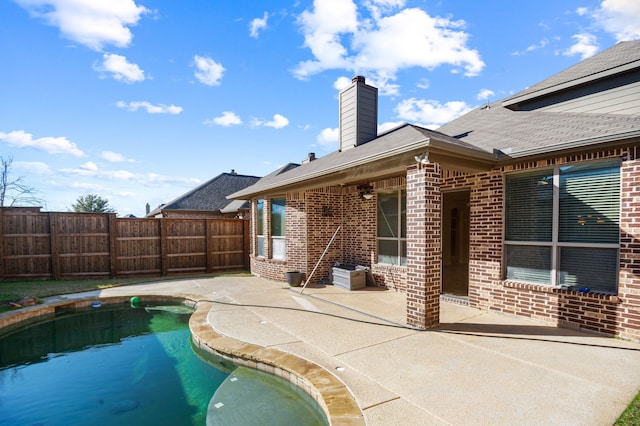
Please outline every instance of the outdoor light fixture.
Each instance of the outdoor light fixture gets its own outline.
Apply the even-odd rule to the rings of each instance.
[[[358,188],[360,198],[361,198],[365,200],[370,200],[374,197],[373,188],[373,187],[367,184],[368,185],[359,185]]]

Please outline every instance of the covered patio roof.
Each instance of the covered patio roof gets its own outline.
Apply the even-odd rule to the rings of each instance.
[[[267,176],[251,186],[230,195],[234,199],[247,199],[258,195],[265,196],[280,194],[286,192],[301,191],[322,186],[352,185],[399,175],[405,172],[407,167],[419,161],[437,162],[460,171],[476,172],[489,170],[497,160],[496,154],[479,149],[469,144],[439,132],[413,125],[404,124],[381,135],[372,141],[359,146],[332,153],[294,168]]]

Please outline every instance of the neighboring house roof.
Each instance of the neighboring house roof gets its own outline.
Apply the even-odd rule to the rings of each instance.
[[[505,100],[480,107],[433,131],[414,125],[405,124],[380,135],[373,140],[353,148],[335,152],[290,170],[271,174],[250,187],[232,194],[230,198],[249,198],[330,185],[365,183],[369,180],[379,179],[403,172],[408,165],[426,156],[428,160],[463,171],[487,170],[499,163],[531,156],[592,148],[596,145],[608,146],[640,140],[640,113],[599,113],[597,108],[591,112],[571,112],[530,108],[523,111],[509,109],[519,103],[575,88],[597,80],[625,75],[624,83],[634,87],[640,83],[640,41],[621,43],[541,82]],[[574,90],[571,95],[580,99],[582,92]],[[587,97],[586,102],[598,103]]]
[[[241,175],[234,173],[223,173],[217,176],[155,210],[147,215],[150,216],[156,214],[160,211],[176,210],[189,211],[219,211],[232,212],[237,210],[229,210],[231,202],[226,195],[236,192],[257,182],[261,178],[254,176]],[[233,202],[235,207],[242,207],[242,203]]]

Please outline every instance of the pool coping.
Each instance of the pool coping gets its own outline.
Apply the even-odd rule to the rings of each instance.
[[[242,341],[220,333],[209,322],[207,317],[214,303],[205,299],[200,295],[185,294],[169,295],[161,295],[145,294],[144,302],[176,302],[195,309],[189,320],[192,342],[200,349],[230,360],[234,363],[265,372],[280,377],[296,386],[314,399],[323,411],[330,425],[366,425],[364,415],[352,393],[342,381],[326,369],[315,363],[295,355],[280,350]],[[90,296],[71,300],[51,301],[41,304],[0,313],[0,335],[10,332],[25,325],[52,317],[61,310],[71,309],[90,308],[94,302],[109,304],[119,304],[130,303],[130,296]]]

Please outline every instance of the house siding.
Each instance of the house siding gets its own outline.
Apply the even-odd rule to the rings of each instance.
[[[566,92],[560,92],[556,94],[522,104],[520,110],[535,110],[561,112],[588,113],[631,114],[640,114],[640,76],[640,71],[635,71],[624,74],[583,87],[578,87]]]

